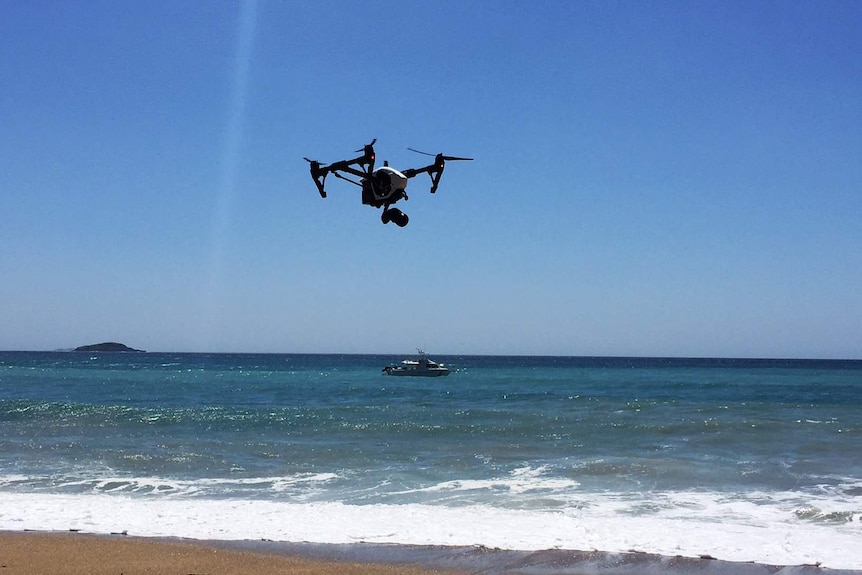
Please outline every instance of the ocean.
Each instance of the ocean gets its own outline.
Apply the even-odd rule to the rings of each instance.
[[[212,540],[475,547],[506,550],[573,550],[652,554],[780,565],[818,564],[829,569],[862,570],[862,361],[450,356],[430,356],[453,370],[447,378],[401,378],[382,375],[382,367],[408,356],[48,352],[0,352],[0,530],[52,530]]]

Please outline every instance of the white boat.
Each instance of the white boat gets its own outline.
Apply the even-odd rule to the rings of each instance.
[[[387,375],[398,376],[435,377],[449,375],[450,371],[444,364],[436,362],[428,358],[423,350],[418,349],[418,360],[404,360],[399,364],[391,364],[383,368],[383,373]]]

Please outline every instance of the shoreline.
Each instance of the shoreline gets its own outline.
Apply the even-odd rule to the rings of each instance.
[[[69,575],[105,573],[168,575],[183,573],[250,575],[258,573],[301,573],[307,575],[468,575],[472,574],[493,575],[628,575],[636,573],[734,575],[862,575],[860,570],[832,569],[815,565],[793,565],[781,566],[749,562],[722,561],[709,557],[664,556],[639,552],[616,553],[554,549],[539,551],[504,550],[479,546],[434,546],[367,543],[331,544],[261,540],[203,540],[174,537],[148,537],[68,531],[26,531],[0,531],[0,569],[3,575],[40,575],[51,572]]]

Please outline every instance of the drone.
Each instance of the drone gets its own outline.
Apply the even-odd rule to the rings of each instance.
[[[391,206],[402,199],[409,200],[405,191],[409,179],[426,172],[431,179],[430,193],[435,194],[447,161],[468,161],[474,158],[447,156],[440,153],[435,155],[409,148],[410,151],[435,157],[434,162],[428,166],[400,171],[390,167],[384,160],[384,165],[375,169],[375,139],[357,151],[363,154],[353,159],[340,161],[326,165],[308,158],[303,158],[310,163],[310,173],[322,198],[328,197],[324,187],[326,176],[330,174],[360,187],[362,191],[362,203],[377,208],[383,208],[381,219],[384,224],[393,222],[401,228],[409,223],[409,217],[400,210]],[[358,181],[348,178],[345,173],[361,179]]]

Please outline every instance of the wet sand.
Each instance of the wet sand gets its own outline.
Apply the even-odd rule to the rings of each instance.
[[[525,551],[493,549],[479,546],[450,547],[444,546],[419,546],[361,543],[347,545],[256,541],[204,541],[176,538],[153,538],[61,532],[0,532],[0,575],[256,575],[260,574],[333,575],[588,575],[862,575],[862,571],[823,568],[818,565],[779,566],[745,562],[718,561],[710,557],[675,557],[636,552],[620,553],[563,550]]]

